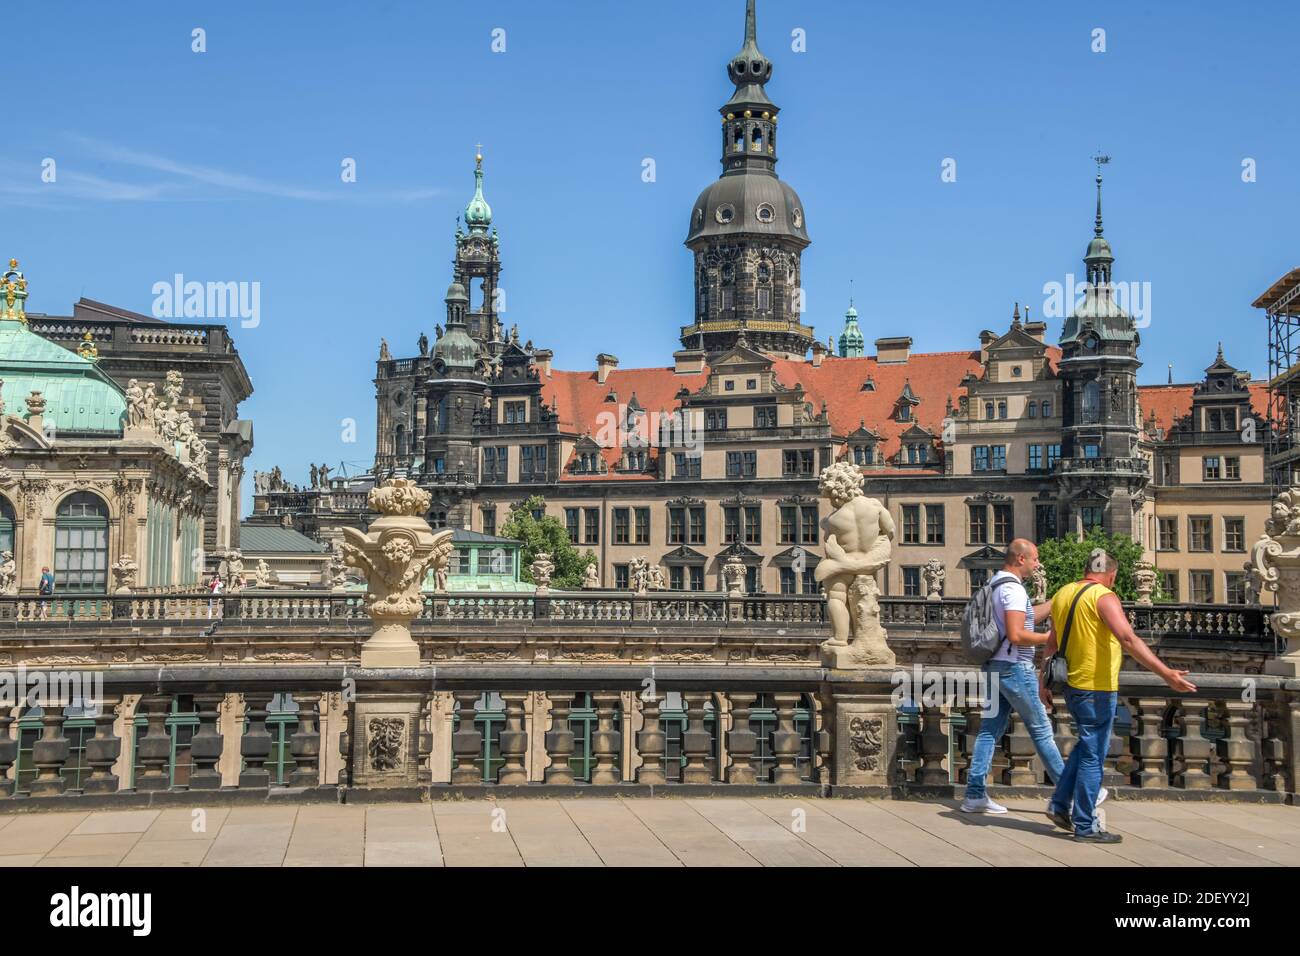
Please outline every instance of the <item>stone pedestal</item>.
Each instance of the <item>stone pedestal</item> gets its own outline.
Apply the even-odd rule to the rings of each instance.
[[[423,694],[367,690],[364,684],[358,684],[356,700],[352,703],[352,721],[349,739],[351,750],[351,777],[353,786],[360,788],[380,788],[385,789],[419,786],[419,723],[423,699]]]
[[[893,781],[893,769],[896,764],[898,740],[898,718],[894,702],[890,693],[889,673],[882,670],[880,683],[862,684],[827,685],[821,694],[823,708],[834,714],[832,785],[851,787],[888,787]]]

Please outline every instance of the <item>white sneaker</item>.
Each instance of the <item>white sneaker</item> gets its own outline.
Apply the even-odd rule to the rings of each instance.
[[[962,812],[971,813],[987,813],[1000,814],[1009,812],[1006,807],[991,800],[987,795],[975,800],[966,798],[960,808]]]

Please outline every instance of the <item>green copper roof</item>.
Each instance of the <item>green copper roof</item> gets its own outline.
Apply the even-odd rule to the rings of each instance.
[[[839,351],[839,357],[863,357],[865,341],[858,325],[858,312],[851,304],[845,315],[845,324],[844,329],[838,340]]]
[[[126,400],[122,390],[90,360],[34,334],[21,320],[0,320],[0,377],[3,381],[2,394],[7,414],[28,418],[25,401],[31,391],[40,391],[47,401],[43,422],[59,430],[120,434],[125,420]]]
[[[472,232],[485,232],[492,220],[492,212],[483,195],[483,182],[482,155],[477,153],[475,174],[476,186],[475,193],[465,209],[465,222]]]

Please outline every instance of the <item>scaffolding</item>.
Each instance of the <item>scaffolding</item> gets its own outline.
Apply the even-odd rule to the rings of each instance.
[[[1300,483],[1300,268],[1295,268],[1280,278],[1253,303],[1254,307],[1264,309],[1268,324],[1268,391],[1267,420],[1264,436],[1266,443],[1266,461],[1274,491]]]

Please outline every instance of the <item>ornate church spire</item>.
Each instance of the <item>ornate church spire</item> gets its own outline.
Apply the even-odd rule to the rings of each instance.
[[[475,184],[476,183],[474,196],[467,205],[465,211],[465,222],[470,234],[485,235],[492,222],[492,212],[483,194],[483,176],[481,145],[476,152]]]

